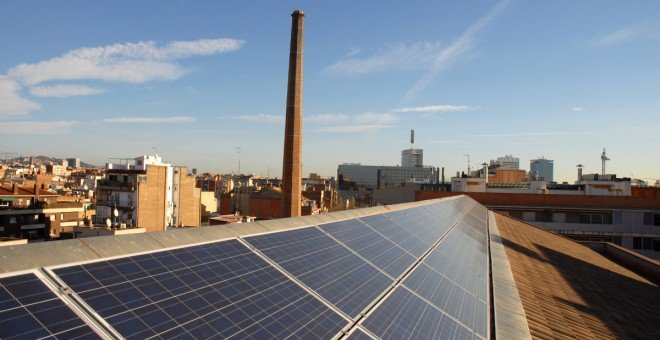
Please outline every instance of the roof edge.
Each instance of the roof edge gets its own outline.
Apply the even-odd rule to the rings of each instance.
[[[494,212],[489,210],[488,215],[489,244],[490,250],[490,266],[493,310],[494,328],[491,333],[495,333],[495,338],[500,339],[532,339],[527,319],[518,291],[507,255],[496,222]],[[492,269],[497,267],[497,271]]]

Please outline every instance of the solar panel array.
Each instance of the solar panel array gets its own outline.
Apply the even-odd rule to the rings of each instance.
[[[52,336],[58,338],[93,337],[144,338],[231,338],[420,338],[484,339],[488,337],[489,312],[487,210],[469,198],[457,198],[385,213],[306,227],[85,263],[48,268],[32,273],[0,278],[0,338]]]

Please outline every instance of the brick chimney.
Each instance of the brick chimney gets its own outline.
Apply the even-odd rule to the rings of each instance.
[[[13,194],[19,194],[19,187],[15,182],[14,184],[13,182],[12,187]]]
[[[288,82],[286,112],[282,184],[282,217],[293,217],[301,215],[301,198],[302,122],[302,101],[303,79],[303,30],[304,14],[302,10],[296,10],[291,14],[292,20]]]
[[[38,184],[35,183],[33,187],[34,191],[35,202],[37,202],[39,199],[39,188]]]

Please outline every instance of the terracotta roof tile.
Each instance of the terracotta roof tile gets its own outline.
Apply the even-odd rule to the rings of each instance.
[[[657,311],[657,305],[660,301],[660,291],[657,285],[588,248],[568,239],[503,215],[495,214],[497,224],[525,312],[532,337],[542,339],[623,338],[648,339],[660,339],[660,315]]]

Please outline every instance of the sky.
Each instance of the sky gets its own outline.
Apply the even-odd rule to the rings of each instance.
[[[398,165],[402,149],[410,147],[410,129],[415,129],[415,147],[424,149],[424,164],[445,168],[448,175],[467,169],[467,154],[473,167],[507,153],[520,158],[521,168],[529,170],[529,160],[541,157],[554,160],[555,181],[575,181],[577,164],[584,164],[586,173],[600,173],[600,154],[605,147],[609,158],[607,173],[652,180],[660,177],[660,2],[656,1],[412,1],[260,1],[2,1],[0,7],[0,154],[76,157],[87,163],[102,165],[110,158],[129,158],[156,153],[169,163],[211,172],[238,172],[239,160],[242,173],[281,176],[291,15],[298,7],[305,12],[303,122],[303,172],[335,177],[338,164]]]

